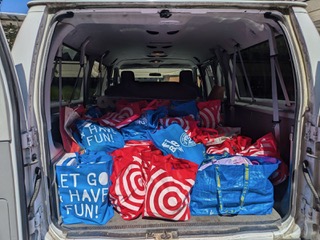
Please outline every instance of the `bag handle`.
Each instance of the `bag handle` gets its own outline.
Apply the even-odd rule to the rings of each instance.
[[[245,168],[244,169],[244,178],[243,189],[240,198],[240,202],[238,207],[228,207],[230,208],[224,207],[222,193],[221,187],[220,172],[220,171],[218,163],[215,167],[216,176],[216,180],[218,197],[219,209],[219,213],[223,215],[233,215],[238,214],[241,210],[244,204],[245,198],[248,191],[249,185],[249,168],[248,164],[244,164]]]

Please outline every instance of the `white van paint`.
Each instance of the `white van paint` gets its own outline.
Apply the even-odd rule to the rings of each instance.
[[[51,192],[54,183],[51,163],[65,151],[54,141],[52,131],[55,126],[51,124],[50,100],[51,72],[55,52],[51,49],[58,49],[63,39],[81,23],[92,19],[88,16],[92,13],[94,21],[105,21],[100,18],[94,19],[95,14],[103,13],[107,16],[111,13],[117,19],[115,12],[135,15],[140,11],[142,15],[154,14],[163,9],[169,9],[174,13],[181,12],[198,15],[215,12],[223,19],[229,11],[235,14],[248,14],[249,20],[259,22],[259,11],[272,11],[279,16],[279,29],[282,29],[291,55],[296,87],[296,108],[293,114],[294,132],[283,137],[293,137],[292,142],[293,146],[290,159],[290,193],[284,203],[289,205],[287,214],[282,217],[277,229],[271,229],[255,231],[255,229],[229,231],[227,223],[214,233],[184,236],[189,239],[295,239],[300,238],[319,239],[319,210],[314,196],[303,176],[302,162],[307,159],[312,182],[319,194],[319,151],[317,146],[319,129],[320,89],[320,37],[305,9],[305,3],[297,1],[200,1],[120,1],[67,1],[42,1],[34,0],[29,3],[30,9],[18,35],[12,53],[15,70],[7,61],[8,51],[1,55],[2,66],[1,70],[0,101],[0,111],[5,115],[0,120],[0,147],[3,159],[0,171],[1,181],[9,183],[0,187],[0,209],[9,213],[0,217],[4,222],[9,218],[6,224],[0,225],[0,239],[68,239],[81,238],[82,234],[85,239],[114,239],[117,232],[119,238],[128,239],[140,236],[134,232],[145,232],[149,229],[121,229],[108,232],[107,228],[102,231],[78,227],[74,229],[60,225],[59,221],[53,216],[56,211],[53,198],[57,197]],[[57,15],[69,12],[73,12],[82,18],[66,20],[66,27],[58,33]],[[154,238],[161,239],[161,227],[158,232],[154,230]],[[259,108],[259,111],[270,113],[270,107],[265,109]],[[28,213],[26,208],[31,202],[33,206]],[[256,108],[245,104],[241,107]],[[255,18],[250,19],[251,13]],[[122,231],[127,234],[121,236]],[[39,187],[34,183],[40,183]],[[14,74],[18,76],[16,80]]]

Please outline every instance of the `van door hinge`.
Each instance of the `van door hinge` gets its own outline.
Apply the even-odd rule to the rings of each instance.
[[[303,233],[304,239],[317,239],[310,236],[314,235],[314,225],[318,225],[320,220],[320,212],[309,204],[307,202],[304,198],[302,201],[302,207],[301,211],[303,214],[305,218],[304,222]]]
[[[310,140],[314,142],[320,142],[320,127],[316,127],[311,125],[312,124],[308,122],[307,124],[306,122],[306,129],[305,138],[306,140]]]
[[[304,200],[303,208],[302,206],[302,211],[305,217],[308,222],[308,223],[315,224],[319,225],[320,223],[320,212],[305,201]]]
[[[149,230],[151,231],[147,231],[146,236],[147,240],[148,238],[152,238],[156,240],[179,239],[178,231],[176,230],[159,230],[153,231],[155,230]]]
[[[39,207],[39,208],[34,215],[30,218],[29,219],[29,232],[30,236],[34,236],[39,235],[41,226],[41,216],[43,211],[42,207]],[[37,239],[35,236],[33,239]]]
[[[30,128],[32,129],[24,133],[22,133],[22,148],[25,149],[29,149],[33,147],[33,146],[37,146],[37,130],[34,128]]]

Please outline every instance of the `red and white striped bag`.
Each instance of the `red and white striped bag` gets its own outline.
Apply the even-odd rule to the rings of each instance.
[[[186,160],[175,158],[171,155],[162,156],[153,154],[149,156],[151,163],[151,167],[148,173],[148,181],[146,187],[146,192],[143,216],[145,217],[167,219],[177,221],[182,221],[189,220],[191,215],[189,206],[190,200],[190,190],[194,184],[198,167],[196,164]]]
[[[226,138],[222,143],[214,145],[210,145],[207,149],[206,152],[209,154],[222,154],[226,152],[232,155],[235,155],[242,151],[250,146],[251,142],[251,138],[243,136],[235,136],[231,138]]]
[[[199,112],[201,124],[201,126],[207,128],[211,128],[213,129],[217,127],[221,120],[220,112],[221,106],[221,101],[219,100],[211,100],[203,102],[198,102],[197,105]]]
[[[229,137],[237,135],[240,135],[241,133],[241,127],[230,127],[218,126],[217,129],[219,135]]]
[[[239,151],[239,155],[248,156],[265,156],[278,158],[281,161],[277,170],[272,174],[270,178],[273,184],[277,185],[283,182],[288,177],[289,173],[287,164],[280,158],[280,154],[278,150],[277,143],[272,133],[270,132],[257,140],[255,143],[246,149],[240,152]]]
[[[145,196],[145,188],[147,180],[146,178],[147,176],[146,171],[149,167],[147,162],[144,161],[141,157],[141,152],[145,151],[149,151],[150,148],[147,146],[130,147],[119,149],[113,152],[112,155],[114,162],[113,167],[113,171],[111,177],[112,184],[109,190],[110,201],[116,210],[121,216],[125,220],[132,220],[139,217],[143,211],[143,207]],[[161,154],[159,150],[159,154]]]
[[[174,123],[179,124],[187,133],[192,131],[196,126],[197,128],[197,122],[193,117],[189,115],[190,116],[180,117],[167,117],[159,119],[159,122],[162,127],[166,127],[165,128]]]
[[[117,111],[115,112],[109,112],[102,116],[102,117],[98,119],[98,122],[103,126],[109,126],[114,127],[118,129],[127,125],[139,118],[141,114],[141,102],[131,102],[133,103],[128,102],[127,105],[121,104],[122,105],[117,105]]]
[[[280,157],[278,150],[276,141],[272,133],[269,133],[265,135],[257,140],[254,144],[247,148],[239,152],[239,155],[250,156],[266,156],[278,158]]]

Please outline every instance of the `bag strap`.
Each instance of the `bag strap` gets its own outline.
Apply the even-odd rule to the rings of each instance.
[[[244,169],[244,176],[243,189],[240,198],[239,206],[237,207],[228,207],[230,208],[224,207],[223,200],[222,192],[221,188],[220,169],[219,171],[220,165],[217,164],[215,167],[216,176],[216,180],[218,197],[219,209],[219,213],[223,215],[234,215],[239,213],[244,205],[246,195],[248,191],[249,187],[249,168],[248,164],[244,164],[245,168]]]

